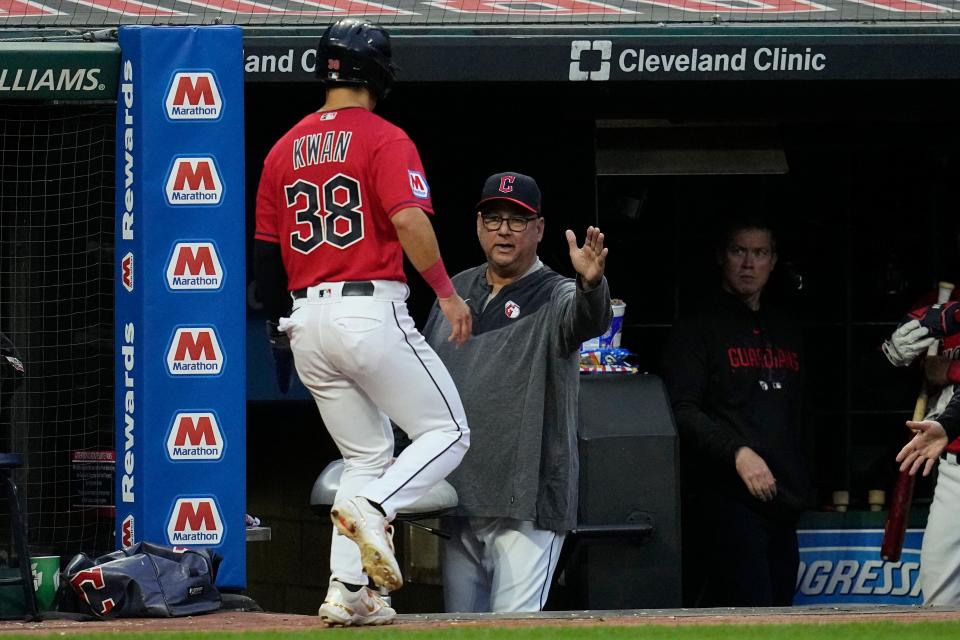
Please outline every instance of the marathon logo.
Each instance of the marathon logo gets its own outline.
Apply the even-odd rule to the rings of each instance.
[[[880,559],[880,547],[884,530],[823,530],[799,531],[800,557],[795,605],[856,604],[879,604],[922,605],[921,588],[918,578],[923,530],[907,530],[901,560],[897,562],[886,562]]]
[[[189,461],[218,460],[222,458],[224,449],[224,440],[215,414],[211,412],[201,412],[193,413],[181,412],[176,414],[166,441],[166,448],[168,456],[172,461]]]
[[[211,327],[197,327],[193,328],[177,328],[167,353],[167,366],[170,375],[211,376],[219,375],[223,371],[224,357],[215,330]]]
[[[167,525],[167,536],[169,545],[218,545],[222,542],[224,535],[224,529],[220,513],[214,499],[209,497],[198,498],[180,498],[176,502]]]
[[[421,172],[412,170],[408,170],[408,174],[411,190],[414,196],[421,199],[425,199],[429,197],[429,188],[425,178]]]
[[[166,269],[166,278],[168,287],[173,290],[216,290],[221,288],[223,281],[223,270],[215,246],[209,242],[179,242],[175,246]]]
[[[223,102],[216,78],[212,72],[178,72],[174,76],[165,98],[165,105],[167,117],[172,120],[190,121],[211,120],[216,120],[220,118],[223,108]]]
[[[121,544],[124,549],[129,548],[135,544],[135,537],[134,518],[133,514],[129,514],[121,523]]]
[[[167,177],[165,187],[167,203],[173,206],[191,205],[220,205],[223,193],[222,183],[214,159],[210,156],[199,156],[197,157],[180,157],[175,160]]]
[[[121,261],[121,283],[128,292],[132,292],[134,288],[134,257],[132,252],[128,252]]]

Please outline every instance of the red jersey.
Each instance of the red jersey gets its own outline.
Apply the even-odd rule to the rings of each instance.
[[[403,130],[361,107],[309,114],[275,144],[265,159],[257,196],[255,239],[279,243],[290,291],[325,282],[378,279],[404,281],[402,249],[390,217],[404,208],[418,207],[428,213],[433,213],[429,189],[416,147]]]

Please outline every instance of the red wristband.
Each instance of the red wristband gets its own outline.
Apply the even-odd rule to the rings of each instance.
[[[960,361],[955,361],[950,364],[947,371],[947,377],[948,381],[954,384],[960,383]]]
[[[442,258],[438,258],[438,260],[430,267],[420,272],[423,278],[434,291],[439,299],[443,299],[448,298],[455,294],[455,290],[451,281],[445,269]]]

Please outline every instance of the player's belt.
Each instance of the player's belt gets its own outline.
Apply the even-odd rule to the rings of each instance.
[[[375,291],[374,283],[370,281],[350,281],[344,282],[340,290],[340,296],[373,296]],[[309,287],[305,287],[291,292],[294,299],[298,299],[307,298]],[[319,290],[319,297],[323,297],[325,293],[330,294],[329,290]]]

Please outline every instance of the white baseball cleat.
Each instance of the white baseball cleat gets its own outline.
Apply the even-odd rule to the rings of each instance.
[[[402,574],[396,560],[392,537],[393,529],[384,516],[364,498],[356,497],[334,504],[331,510],[331,518],[339,532],[356,543],[360,547],[362,565],[367,574],[379,586],[391,592],[403,586]]]
[[[381,625],[390,624],[396,616],[395,610],[388,605],[378,594],[365,585],[356,592],[352,592],[344,585],[338,581],[331,581],[328,590],[326,597],[318,612],[319,617],[329,626],[348,626]]]

